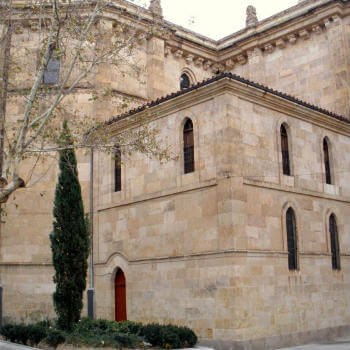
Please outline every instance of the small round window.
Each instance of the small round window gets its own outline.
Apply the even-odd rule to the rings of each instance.
[[[181,89],[185,89],[189,87],[191,86],[189,85],[191,85],[189,76],[185,73],[183,73],[180,78],[180,87]]]

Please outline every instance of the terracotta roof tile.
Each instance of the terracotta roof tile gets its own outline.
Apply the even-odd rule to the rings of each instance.
[[[104,123],[106,125],[110,125],[118,121],[155,106],[177,97],[188,93],[192,91],[215,82],[227,78],[241,82],[248,85],[276,96],[278,96],[292,102],[305,107],[322,113],[336,119],[344,122],[350,124],[350,120],[349,120],[342,116],[299,99],[291,95],[286,94],[273,89],[258,83],[249,80],[234,74],[230,73],[224,73],[214,77],[204,80],[188,88],[171,93],[165,96],[149,102],[145,104],[113,118]]]

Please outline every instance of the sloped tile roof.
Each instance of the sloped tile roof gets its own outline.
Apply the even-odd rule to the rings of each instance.
[[[228,78],[245,84],[292,102],[305,107],[311,109],[329,116],[340,121],[350,124],[350,120],[342,116],[304,101],[285,93],[283,93],[273,89],[231,73],[224,73],[214,77],[204,80],[196,84],[189,87],[156,99],[120,115],[112,118],[104,123],[106,125],[110,125],[116,122],[136,114],[150,108],[158,105],[175,98],[186,94],[190,92],[223,79]]]

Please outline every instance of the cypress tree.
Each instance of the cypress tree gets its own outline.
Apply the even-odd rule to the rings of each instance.
[[[83,293],[86,287],[86,280],[90,242],[88,226],[85,219],[80,185],[78,177],[77,164],[74,149],[65,149],[60,151],[59,160],[60,173],[56,187],[53,214],[54,218],[53,225],[53,231],[50,236],[53,265],[55,270],[55,274],[53,280],[56,285],[56,289],[53,295],[53,300],[56,313],[58,317],[58,327],[68,330],[72,329],[73,324],[79,321],[81,312],[83,305]],[[66,120],[63,125],[63,129],[60,142],[61,146],[72,145],[73,143]]]

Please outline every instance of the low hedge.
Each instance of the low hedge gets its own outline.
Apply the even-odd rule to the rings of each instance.
[[[49,345],[56,347],[58,345],[65,342],[65,337],[61,331],[54,329],[48,321],[43,321],[37,323],[28,325],[24,324],[6,324],[0,328],[0,333],[6,340],[17,343],[34,346],[38,344],[43,341]]]
[[[54,323],[49,321],[45,321],[33,324],[7,324],[0,328],[0,334],[7,340],[14,342],[33,346],[43,342],[55,347],[64,342],[78,346],[83,345],[97,347],[111,346],[116,348],[144,346],[145,341],[153,346],[171,349],[185,347],[193,347],[197,342],[197,337],[193,331],[187,327],[183,327],[172,325],[162,325],[154,323],[143,325],[141,323],[129,321],[121,322],[110,321],[101,319],[97,320],[84,318],[73,326],[73,330],[69,333],[58,329]]]

